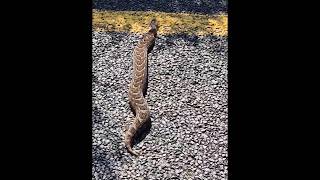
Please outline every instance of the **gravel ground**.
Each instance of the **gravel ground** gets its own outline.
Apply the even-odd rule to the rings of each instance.
[[[93,32],[93,110],[92,114],[93,120],[93,179],[99,180],[104,179],[210,179],[227,179],[227,156],[227,135],[228,131],[227,126],[228,121],[227,106],[227,69],[228,63],[227,38],[186,36],[185,35],[161,36],[157,39],[154,49],[149,55],[149,86],[146,98],[151,110],[152,127],[146,137],[133,148],[142,150],[142,156],[134,157],[127,153],[123,141],[123,131],[125,126],[131,122],[133,115],[129,108],[127,92],[132,72],[132,51],[141,36],[127,33]]]
[[[93,0],[93,9],[110,10],[123,11],[127,10],[134,11],[147,11],[149,10],[167,12],[188,12],[206,14],[211,14],[219,12],[227,12],[227,0],[187,0],[189,1],[183,0],[159,0],[155,1],[143,0]]]

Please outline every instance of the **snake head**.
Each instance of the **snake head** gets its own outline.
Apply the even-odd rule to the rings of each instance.
[[[157,23],[156,19],[152,19],[150,25],[151,29],[153,30],[157,30],[158,28],[158,21]]]
[[[154,36],[155,38],[157,36],[158,24],[156,20],[157,19],[152,19],[150,24],[150,28],[151,28],[149,31],[150,34],[151,32]]]

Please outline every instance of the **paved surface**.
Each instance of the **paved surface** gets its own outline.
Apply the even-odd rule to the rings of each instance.
[[[153,1],[145,0],[93,0],[93,9],[105,10],[126,11],[151,11],[174,12],[186,12],[206,14],[211,14],[219,12],[227,12],[227,0],[187,0],[189,1],[183,0],[157,0]]]
[[[112,32],[93,32],[93,110],[92,114],[93,120],[93,179],[99,180],[106,179],[227,179],[227,155],[227,136],[228,132],[227,95],[228,86],[227,75],[228,60],[227,37],[204,36],[206,37],[178,35],[161,36],[157,38],[155,46],[149,57],[149,86],[146,98],[151,110],[151,117],[152,125],[150,131],[144,139],[133,148],[142,150],[142,156],[134,157],[128,154],[123,143],[123,132],[125,125],[129,124],[134,115],[129,108],[127,92],[132,72],[132,51],[141,36],[136,34]]]

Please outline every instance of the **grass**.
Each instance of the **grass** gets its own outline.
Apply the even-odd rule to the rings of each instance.
[[[152,18],[156,18],[159,24],[159,28],[158,33],[162,35],[174,34],[181,33],[201,35],[206,35],[227,36],[228,32],[228,16],[222,13],[215,15],[205,15],[182,13],[169,13],[149,11],[145,12],[141,11],[101,11],[93,10],[93,31],[111,31],[122,32],[139,33],[144,33],[149,30],[149,24]]]

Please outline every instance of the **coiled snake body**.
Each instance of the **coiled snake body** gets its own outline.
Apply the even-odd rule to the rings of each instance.
[[[151,28],[147,33],[143,35],[143,38],[139,42],[137,46],[135,47],[133,55],[133,76],[131,82],[129,86],[129,91],[128,96],[130,105],[135,113],[135,116],[132,124],[128,128],[125,134],[125,138],[124,142],[128,152],[138,157],[139,153],[133,150],[132,147],[133,137],[142,126],[149,120],[150,116],[150,110],[149,108],[143,92],[146,88],[147,78],[148,74],[147,73],[148,55],[147,57],[149,47],[154,44],[157,33],[157,22],[153,19],[150,24]]]

